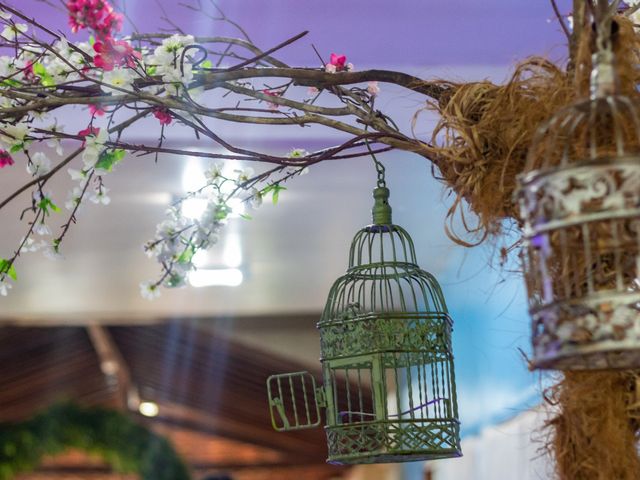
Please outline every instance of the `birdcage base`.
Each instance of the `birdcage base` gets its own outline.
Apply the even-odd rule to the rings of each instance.
[[[411,462],[457,457],[462,456],[459,439],[459,422],[455,420],[397,420],[395,421],[386,421],[366,422],[335,426],[325,427],[329,449],[328,463],[337,464],[361,464]]]
[[[532,360],[532,367],[538,369],[571,370],[623,369],[637,369],[640,365],[640,343],[634,341],[631,345],[621,346],[619,341],[600,342],[596,345],[566,345],[562,348],[549,352],[536,354]]]
[[[640,300],[636,292],[615,295],[602,295],[571,304],[559,303],[539,310],[533,314],[533,345],[534,353],[532,363],[533,368],[542,369],[572,370],[599,369],[640,369],[640,313],[638,305]]]

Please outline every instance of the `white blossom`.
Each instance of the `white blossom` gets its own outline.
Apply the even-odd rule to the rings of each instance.
[[[76,186],[69,192],[67,201],[65,203],[65,207],[69,210],[73,210],[80,202],[83,192],[83,188]]]
[[[252,188],[251,192],[251,196],[249,199],[249,203],[252,208],[255,209],[259,208],[262,204],[263,202],[263,198],[261,194],[257,189],[253,188]]]
[[[158,287],[154,283],[148,282],[144,282],[140,284],[140,292],[142,297],[148,300],[153,300],[161,295]]]
[[[250,167],[245,167],[247,168],[240,169],[236,169],[233,171],[237,176],[236,180],[236,184],[241,184],[247,181],[251,178],[252,178],[254,174],[254,170]]]
[[[25,139],[30,133],[30,128],[28,124],[24,121],[13,124],[9,123],[0,124],[0,129],[5,133],[0,135],[0,139],[9,145],[13,146],[18,145],[24,143]]]
[[[42,222],[38,222],[36,226],[34,228],[34,233],[38,235],[44,236],[45,235],[51,235],[51,231],[48,225]]]
[[[17,41],[17,37],[22,34],[28,31],[28,25],[21,23],[17,23],[6,25],[0,34],[3,38],[12,42]]]
[[[377,96],[380,92],[380,88],[378,82],[376,81],[370,81],[367,86],[367,90],[369,94],[373,96]]]
[[[85,179],[87,177],[87,173],[83,170],[78,170],[69,168],[68,170],[67,170],[72,180],[77,181]]]
[[[100,155],[104,149],[105,142],[108,141],[108,133],[105,128],[101,128],[97,135],[88,135],[85,139],[85,148],[83,152],[83,161],[86,168],[87,169],[94,167]]]
[[[57,261],[65,259],[64,258],[64,257],[59,251],[56,247],[55,247],[51,245],[44,249],[43,253],[45,257],[51,260]]]
[[[8,294],[8,290],[12,288],[12,285],[5,276],[4,278],[0,278],[0,296],[7,296]]]
[[[90,201],[97,204],[108,205],[111,201],[110,197],[106,195],[108,191],[107,187],[101,186],[89,197]]]
[[[308,156],[309,153],[304,149],[298,148],[293,148],[289,152],[288,151],[287,158],[300,158]]]
[[[62,156],[64,155],[64,151],[61,143],[61,139],[54,136],[46,141],[47,146],[54,149],[57,155]],[[55,123],[48,127],[49,132],[53,135],[64,130],[64,127]]]
[[[37,152],[31,156],[31,161],[27,163],[27,171],[30,175],[38,177],[45,175],[51,171],[51,160],[42,152]]]
[[[102,79],[102,82],[109,85],[101,85],[101,89],[107,93],[120,94],[124,93],[119,89],[131,90],[134,79],[135,79],[133,70],[127,67],[115,67],[113,70],[105,72]],[[117,87],[119,88],[111,88],[113,87]]]
[[[222,165],[217,163],[210,166],[204,173],[206,179],[208,183],[213,183],[221,177],[222,173]]]

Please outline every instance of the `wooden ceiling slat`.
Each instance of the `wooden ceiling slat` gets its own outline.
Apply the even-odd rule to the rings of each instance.
[[[151,425],[164,425],[171,429],[214,438],[229,438],[242,444],[279,452],[278,466],[294,460],[302,464],[323,465],[326,451],[323,429],[280,434],[272,430],[264,380],[271,374],[299,370],[301,366],[285,359],[248,348],[234,341],[198,327],[195,322],[174,322],[161,325],[108,327],[115,345],[121,353],[142,396],[149,394],[160,404],[161,416],[155,419],[138,419]],[[56,399],[72,399],[91,404],[113,404],[115,391],[102,374],[97,356],[84,329],[78,327],[36,328],[0,327],[0,395],[0,420],[26,418]],[[199,456],[198,465],[204,469],[216,467],[220,462],[206,463]],[[223,468],[243,468],[242,462],[226,461]],[[267,468],[269,462],[260,463],[258,454],[252,454],[256,465]]]

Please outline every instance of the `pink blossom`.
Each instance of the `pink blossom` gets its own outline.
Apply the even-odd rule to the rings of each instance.
[[[4,168],[4,167],[13,165],[14,161],[10,154],[5,150],[0,150],[0,168]]]
[[[307,96],[314,96],[318,94],[319,93],[319,89],[317,87],[311,86],[307,88]]]
[[[111,36],[114,31],[120,31],[122,24],[122,15],[115,12],[109,2],[105,0],[69,0],[66,5],[69,12],[69,21],[71,28],[74,33],[82,29],[87,28],[93,29],[98,36]]]
[[[78,136],[83,137],[85,137],[91,135],[97,136],[100,131],[100,129],[101,128],[97,127],[90,126],[78,132]]]
[[[105,114],[105,110],[103,109],[101,105],[91,104],[89,104],[89,110],[92,116],[102,116]]]
[[[100,129],[101,128],[97,127],[90,126],[78,132],[78,136],[85,138],[90,135],[96,136],[100,133]],[[84,147],[85,146],[85,142],[83,140],[82,147]]]
[[[332,53],[330,57],[330,64],[335,66],[337,71],[339,71],[345,69],[346,60],[346,56],[344,55],[338,55],[334,53]]]
[[[325,71],[328,73],[334,73],[344,71],[349,71],[353,69],[353,64],[345,62],[347,59],[345,55],[339,55],[331,52],[330,62],[325,65]]]
[[[278,91],[274,91],[269,89],[265,89],[261,91],[263,94],[274,97],[280,97],[282,93]],[[279,107],[279,105],[275,103],[269,101],[268,105],[269,109],[273,110],[277,110]]]
[[[168,125],[172,123],[173,118],[169,110],[164,108],[158,107],[159,108],[155,108],[153,112],[154,116],[158,119],[161,125]]]
[[[119,41],[115,40],[110,37],[106,37],[101,41],[97,41],[93,47],[97,54],[94,58],[94,63],[96,67],[101,68],[106,71],[111,71],[116,66],[121,66],[125,65],[131,68],[135,67],[135,63],[134,58],[138,59],[142,58],[140,52],[135,51],[131,45],[126,41]]]

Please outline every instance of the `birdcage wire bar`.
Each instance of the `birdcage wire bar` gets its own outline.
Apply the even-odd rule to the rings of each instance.
[[[374,224],[361,229],[355,236],[351,246],[347,273],[336,281],[331,289],[320,323],[322,358],[326,392],[332,399],[328,403],[326,428],[330,462],[344,464],[413,461],[460,456],[459,427],[451,342],[452,325],[441,290],[435,278],[417,265],[414,245],[408,233],[399,226]],[[370,402],[368,411],[358,402],[362,397]],[[367,371],[367,382],[362,381],[362,371]]]
[[[560,112],[538,131],[531,148],[525,175],[520,178],[519,200],[525,235],[523,262],[533,325],[534,366],[541,368],[573,369],[640,368],[640,112],[636,101],[621,95],[607,95],[581,102]]]

